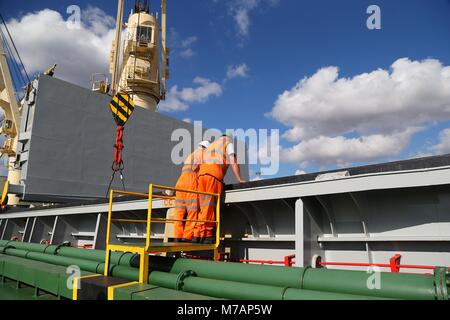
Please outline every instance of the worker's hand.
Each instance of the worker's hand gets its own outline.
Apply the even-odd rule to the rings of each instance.
[[[240,178],[238,182],[241,183],[245,183],[248,181],[241,179]]]

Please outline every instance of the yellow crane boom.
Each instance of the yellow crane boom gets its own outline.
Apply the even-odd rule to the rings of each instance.
[[[19,106],[17,100],[16,95],[7,61],[2,39],[0,39],[0,107],[5,111],[5,118],[1,129],[1,133],[6,135],[7,138],[0,151],[8,156],[8,180],[9,184],[19,185],[21,174],[20,170],[15,169],[16,154],[18,141],[18,134],[20,129],[21,117]],[[8,204],[17,204],[19,200],[17,196],[13,195],[9,195],[8,200]]]
[[[166,36],[167,32],[167,21],[166,4],[166,0],[162,0],[161,6],[162,4],[162,8],[161,14],[162,12],[161,21],[161,31],[162,53],[162,67],[161,90],[161,99],[165,101],[166,91],[166,80],[168,80],[167,57],[168,57]]]
[[[118,9],[116,23],[116,30],[115,39],[113,43],[113,51],[112,49],[113,56],[112,81],[112,95],[114,96],[118,91],[119,76],[120,54],[120,49],[121,37],[123,22],[124,0],[118,0]]]

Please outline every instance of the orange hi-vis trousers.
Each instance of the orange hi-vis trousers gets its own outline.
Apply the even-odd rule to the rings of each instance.
[[[209,221],[212,222],[196,222],[195,227],[194,236],[200,238],[210,238],[214,237],[215,219],[215,213],[217,202],[218,201],[217,197],[206,195],[199,195],[200,210],[198,216],[198,220]],[[208,193],[221,194],[223,190],[223,183],[219,180],[212,176],[208,175],[202,175],[198,177],[198,191]]]
[[[183,192],[176,192],[176,197],[174,219],[177,220],[197,220],[198,218],[199,207],[198,202],[198,194]],[[174,224],[174,238],[180,240],[182,239],[187,240],[192,240],[194,236],[194,232],[195,222],[185,221],[176,221]],[[181,175],[177,183],[176,188],[180,189],[197,191],[197,174],[193,172],[183,172]]]

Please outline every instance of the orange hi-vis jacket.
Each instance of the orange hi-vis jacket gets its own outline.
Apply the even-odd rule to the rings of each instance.
[[[231,142],[227,140],[225,141],[221,138],[212,143],[206,150],[198,173],[199,176],[206,175],[210,175],[214,177],[218,180],[222,181],[224,178],[228,169],[229,165],[226,152],[227,147]]]
[[[197,220],[199,208],[198,205],[198,194],[187,192],[176,191],[176,199],[174,217],[177,220],[174,224],[174,238],[181,239],[191,240],[194,235],[195,220]],[[188,156],[184,163],[181,174],[176,185],[177,190],[178,189],[197,191],[198,186],[197,175],[200,163],[202,162],[203,149],[198,149]],[[181,220],[188,220],[186,221],[179,221]]]
[[[190,154],[186,159],[183,166],[182,171],[177,183],[176,188],[182,189],[186,189],[193,190],[192,186],[195,185],[194,191],[196,188],[196,181],[199,168],[199,165],[202,160],[203,156],[203,150],[199,149]]]

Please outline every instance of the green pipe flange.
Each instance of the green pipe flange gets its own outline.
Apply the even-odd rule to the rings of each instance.
[[[312,268],[309,266],[306,267],[301,269],[300,278],[300,285],[299,289],[304,289],[303,286],[305,275],[306,271],[307,271]],[[284,293],[283,294],[284,296]]]
[[[285,296],[286,292],[290,289],[293,289],[290,287],[284,287],[282,292],[281,299],[282,300],[284,301],[285,300]]]
[[[119,265],[122,259],[127,253],[125,252],[121,252],[120,256],[119,256],[117,264]]]
[[[437,300],[449,300],[448,290],[447,285],[447,275],[448,271],[446,267],[436,267],[434,272],[435,280],[436,292],[436,296]]]
[[[190,270],[187,270],[189,271],[182,272],[178,274],[175,284],[175,288],[173,288],[177,291],[182,291],[182,286],[184,285],[184,281],[186,278],[193,277],[197,277],[197,275],[194,271]]]
[[[58,251],[63,247],[70,247],[71,243],[67,241],[65,242],[64,242],[56,246],[55,251],[54,249],[53,255],[58,255]],[[44,250],[45,253],[45,250],[51,245],[47,245],[47,246]]]
[[[2,252],[2,254],[6,254],[6,250],[9,249],[16,249],[14,246],[10,245],[7,244],[3,249]]]
[[[115,264],[120,265],[121,265],[123,259],[129,255],[131,255],[130,262],[131,260],[131,259],[137,256],[140,256],[136,254],[126,253],[128,252],[123,252],[118,259],[117,263]]]

